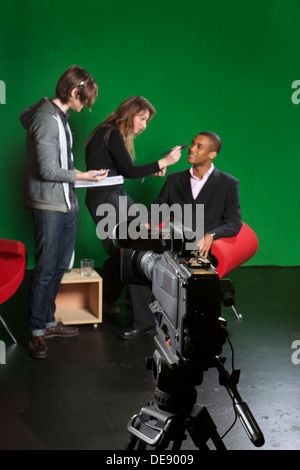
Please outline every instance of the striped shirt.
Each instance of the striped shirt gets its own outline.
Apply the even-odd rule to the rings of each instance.
[[[72,157],[72,154],[71,139],[69,131],[68,123],[69,113],[64,113],[56,104],[52,102],[52,103],[55,108],[56,112],[60,118],[63,124],[65,130],[66,136],[67,145],[68,165],[68,169],[70,170],[74,170],[74,165]],[[78,206],[77,196],[75,191],[74,184],[75,183],[69,183],[69,195],[71,207],[71,209],[69,209],[73,212],[75,208],[79,207]]]

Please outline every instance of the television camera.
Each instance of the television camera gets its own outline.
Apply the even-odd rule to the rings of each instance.
[[[195,445],[200,449],[207,449],[207,442],[210,437],[217,449],[225,449],[224,443],[218,433],[214,423],[206,408],[198,405],[196,387],[202,383],[203,373],[212,367],[216,367],[219,373],[219,381],[227,390],[233,402],[234,409],[252,443],[258,447],[264,445],[264,437],[248,406],[242,399],[237,390],[240,371],[234,370],[230,375],[224,367],[225,359],[219,356],[228,337],[226,322],[221,316],[222,304],[229,307],[234,303],[234,287],[229,279],[220,279],[212,263],[206,258],[202,257],[197,249],[187,250],[186,240],[192,241],[191,231],[180,224],[172,222],[169,230],[158,229],[154,230],[148,229],[147,236],[136,240],[120,237],[120,224],[115,228],[114,239],[117,246],[121,248],[121,275],[124,282],[150,285],[154,299],[150,306],[156,323],[155,350],[152,358],[147,358],[147,369],[151,369],[155,390],[154,395],[155,401],[133,416],[128,425],[130,436],[126,449],[144,449],[147,445],[163,450],[173,442],[173,450],[179,449],[188,431]]]

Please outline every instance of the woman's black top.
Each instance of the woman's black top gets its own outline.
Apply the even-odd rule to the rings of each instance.
[[[107,144],[104,143],[104,139],[107,128],[100,128],[95,134],[87,146],[86,151],[86,160],[87,170],[99,169],[110,169],[108,176],[122,175],[125,178],[131,178],[133,179],[147,176],[159,171],[158,161],[141,165],[135,165],[125,145],[124,139],[121,133],[115,129],[111,131]]]

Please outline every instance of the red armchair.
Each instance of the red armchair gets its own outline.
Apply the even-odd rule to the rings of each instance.
[[[17,290],[22,282],[24,277],[27,263],[26,251],[25,247],[21,242],[12,240],[0,239],[0,305],[7,301]],[[6,330],[14,342],[17,342],[14,336],[1,315],[0,316],[0,320]]]
[[[227,238],[221,238],[213,242],[211,249],[211,254],[217,259],[218,263],[216,269],[221,279],[223,277],[228,273],[243,264],[254,256],[259,246],[258,239],[255,233],[247,224],[243,222],[241,229],[236,236]],[[242,317],[234,305],[232,307],[238,319]]]
[[[213,242],[211,249],[211,253],[218,261],[218,265],[216,269],[221,279],[223,277],[228,273],[243,264],[255,255],[258,248],[258,240],[255,233],[248,225],[243,222],[241,229],[236,236],[228,238],[221,238]]]

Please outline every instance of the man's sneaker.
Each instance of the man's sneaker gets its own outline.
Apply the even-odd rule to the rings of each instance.
[[[45,337],[43,336],[31,336],[29,347],[31,355],[35,358],[39,359],[43,359],[47,357],[48,348],[45,342]]]
[[[65,325],[60,321],[59,320],[57,327],[50,328],[46,329],[45,335],[45,339],[51,338],[54,337],[62,337],[60,338],[74,337],[79,335],[79,329],[76,327],[68,327]]]

